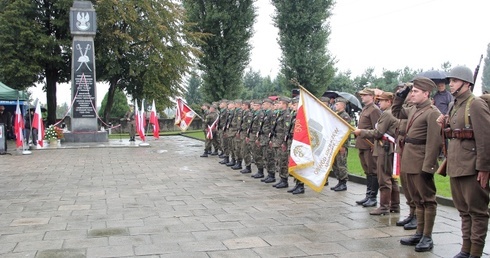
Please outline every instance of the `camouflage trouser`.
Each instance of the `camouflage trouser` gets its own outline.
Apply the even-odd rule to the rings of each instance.
[[[256,168],[264,168],[264,156],[265,146],[257,146],[256,142],[255,144],[256,138],[255,136],[251,137],[250,138],[250,142],[249,142],[251,149],[252,156],[256,166],[258,167]]]
[[[231,139],[233,139],[233,158],[237,159],[235,160],[239,160],[243,159],[242,154],[241,147],[242,139],[241,141],[240,137],[235,136]]]
[[[289,152],[281,147],[274,147],[275,157],[275,162],[276,170],[281,178],[285,178],[287,179],[289,174],[288,171],[288,164]]]
[[[252,148],[251,144],[254,143],[251,141],[247,142],[245,136],[240,137],[244,139],[241,139],[242,143],[241,144],[241,148],[243,160],[245,161],[245,165],[247,166],[251,165],[252,159],[252,154],[251,152]]]
[[[264,162],[266,170],[271,173],[275,173],[275,168],[274,149],[270,147],[268,146],[270,145],[263,145],[265,146],[261,146],[264,150],[264,158],[265,158]]]
[[[213,134],[213,139],[207,139],[206,137],[205,146],[205,151],[209,151],[209,153],[212,149],[213,146],[214,148],[215,153],[218,149],[218,143],[217,138],[218,140],[217,134],[215,131]]]
[[[232,145],[233,137],[228,136],[226,133],[223,136],[223,150],[226,156],[229,156],[231,159],[233,156],[233,147]]]
[[[218,148],[217,148],[218,150],[223,152],[224,150],[223,143],[224,145],[223,140],[223,132],[222,130],[218,130],[217,137]]]
[[[348,152],[346,147],[346,151],[345,154],[341,154],[339,151],[337,155],[336,156],[333,165],[333,171],[336,177],[339,181],[342,180],[348,180],[347,160]]]

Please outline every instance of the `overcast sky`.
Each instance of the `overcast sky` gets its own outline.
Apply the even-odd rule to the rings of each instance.
[[[337,61],[336,67],[341,71],[351,70],[353,76],[360,75],[369,67],[374,67],[376,74],[380,75],[383,68],[391,70],[401,69],[407,66],[413,69],[438,69],[442,63],[448,61],[454,65],[465,65],[474,70],[481,54],[486,55],[487,46],[490,42],[490,14],[490,1],[485,0],[338,0],[332,11],[333,15],[330,20],[331,33],[328,49]],[[255,34],[251,41],[253,48],[249,67],[265,76],[275,77],[280,69],[279,62],[281,52],[277,43],[278,31],[274,26],[271,17],[275,11],[269,0],[257,0],[258,16],[254,28]],[[71,96],[68,84],[58,86],[58,103],[70,102]],[[97,87],[97,101],[99,105],[107,90],[107,86],[99,83]],[[33,90],[34,96],[40,98],[42,103],[46,103],[46,94],[38,89]],[[482,86],[480,77],[476,85],[476,92]]]

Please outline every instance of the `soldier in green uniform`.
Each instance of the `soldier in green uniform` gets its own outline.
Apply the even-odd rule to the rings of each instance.
[[[288,162],[289,152],[287,152],[287,146],[285,140],[291,124],[291,113],[288,106],[291,101],[289,97],[280,97],[277,116],[275,122],[273,126],[272,135],[271,145],[274,150],[275,166],[280,178],[279,182],[272,186],[278,189],[288,187],[288,175],[289,177],[288,168]]]
[[[242,161],[245,160],[246,166],[250,167],[251,163],[251,156],[250,149],[246,143],[247,131],[252,121],[253,115],[250,109],[251,103],[246,100],[242,102],[241,107],[242,112],[241,119],[238,132],[237,133],[237,143],[240,147],[236,150],[240,152],[237,156],[237,160],[235,164],[232,168],[234,170],[238,170],[242,169]]]
[[[220,101],[219,106],[219,115],[218,130],[219,148],[220,152],[218,157],[223,158],[225,157],[224,146],[225,145],[224,140],[224,129],[226,121],[226,119],[228,115],[227,104],[227,100],[224,99]]]
[[[233,155],[232,141],[233,141],[234,134],[230,129],[231,122],[233,119],[235,112],[235,105],[233,101],[228,101],[227,108],[227,117],[226,117],[223,129],[224,156],[223,160],[218,163],[225,165],[229,164],[230,163],[230,159]]]
[[[206,154],[205,156],[201,155],[201,157],[207,157],[207,152],[212,154],[210,155],[216,155],[217,153],[218,143],[217,138],[217,132],[218,120],[219,116],[217,112],[217,107],[213,104],[214,105],[210,105],[209,109],[205,118],[206,130],[205,132],[206,140],[205,152]],[[212,147],[214,148],[215,152],[211,153],[211,152]]]
[[[338,184],[330,189],[337,192],[339,191],[343,191],[347,190],[347,186],[348,174],[347,165],[348,145],[348,141],[346,141],[339,151],[335,158],[333,165],[333,171],[335,175],[338,180]],[[335,113],[343,119],[348,123],[351,123],[351,118],[345,110],[347,102],[344,98],[337,98],[335,105]]]
[[[211,106],[207,103],[203,103],[201,107],[203,113],[202,120],[202,130],[203,130],[205,137],[206,135],[207,129],[206,118],[209,111],[209,106]],[[207,157],[209,156],[207,155],[211,153],[210,150],[208,154],[208,148],[206,147],[211,146],[211,139],[208,139],[206,136],[205,138],[205,144],[204,153],[199,157]]]
[[[273,104],[273,100],[267,98],[262,101],[263,118],[260,121],[260,127],[257,133],[257,139],[255,143],[258,148],[260,148],[263,155],[263,161],[264,167],[268,172],[267,178],[264,177],[264,171],[259,169],[259,171],[251,177],[258,178],[264,178],[260,180],[264,183],[266,179],[271,177],[271,174],[274,175],[275,164],[274,163],[272,150],[269,146],[269,136],[271,132],[272,124],[273,119],[274,121]],[[272,177],[273,178],[268,180],[276,180]]]
[[[257,100],[253,100],[251,103],[252,111],[252,118],[248,128],[246,132],[246,137],[245,141],[252,157],[249,161],[251,162],[247,164],[247,159],[245,159],[245,164],[246,166],[244,170],[240,171],[243,174],[252,172],[251,165],[252,158],[259,171],[263,171],[264,164],[263,163],[263,153],[261,148],[255,144],[255,143],[258,138],[257,134],[260,129],[260,122],[264,115],[264,113],[261,109],[261,101]]]
[[[236,162],[241,156],[241,144],[239,134],[239,130],[241,129],[242,117],[242,110],[241,106],[242,102],[241,98],[234,101],[235,108],[234,113],[234,114],[229,127],[228,129],[230,134],[232,135],[232,153],[231,160],[230,162],[226,164],[226,166],[231,167],[235,166]]]

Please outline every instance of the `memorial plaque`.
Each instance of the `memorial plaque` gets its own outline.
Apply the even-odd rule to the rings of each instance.
[[[72,89],[72,95],[75,99],[72,110],[73,112],[73,118],[96,118],[95,107],[96,107],[95,96],[95,70],[93,45],[93,41],[73,40],[73,79],[74,81]]]

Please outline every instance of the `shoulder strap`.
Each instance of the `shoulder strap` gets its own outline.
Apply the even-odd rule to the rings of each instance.
[[[469,112],[471,104],[472,103],[474,99],[474,95],[470,95],[470,96],[466,104],[465,111],[465,128],[471,128],[471,121]]]

